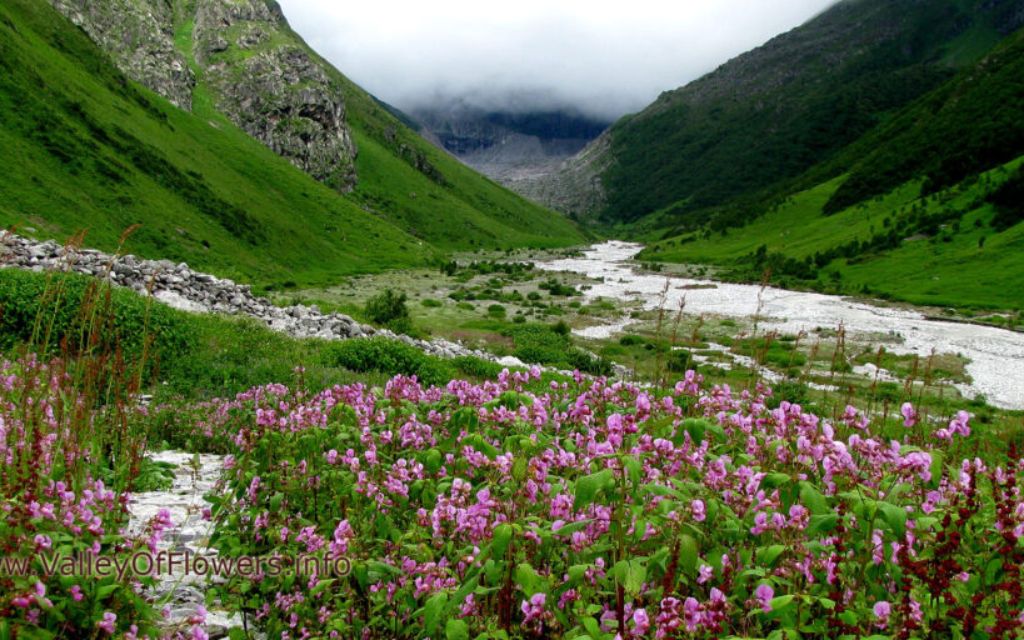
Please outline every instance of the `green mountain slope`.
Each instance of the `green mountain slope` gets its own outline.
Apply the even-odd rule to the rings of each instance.
[[[947,81],[959,66],[972,63],[1018,24],[1024,3],[1019,0],[994,2],[967,0],[845,0],[804,25],[723,65],[716,71],[680,89],[666,93],[641,113],[625,118],[612,127],[599,180],[602,204],[593,212],[612,222],[631,222],[660,211],[653,225],[697,227],[716,216],[729,225],[756,214],[757,207],[746,206],[744,199],[799,176],[812,167],[826,161],[907,104]]]
[[[126,250],[150,257],[186,261],[197,267],[259,282],[287,280],[316,281],[333,274],[423,263],[435,251],[379,217],[371,215],[299,171],[242,132],[224,122],[210,122],[177,109],[121,75],[87,37],[46,4],[33,0],[11,0],[0,5],[0,145],[4,150],[4,169],[0,179],[0,223],[35,230],[36,236],[63,239],[87,229],[86,244],[110,251],[128,226],[141,225],[128,239]],[[371,244],[380,251],[364,251]]]
[[[394,153],[404,144],[417,151],[421,145],[410,132],[386,115],[367,108],[353,128],[361,152],[356,162],[368,174],[356,191],[345,195],[309,176],[237,127],[213,108],[213,98],[200,79],[192,99],[192,113],[183,111],[125,77],[83,32],[41,0],[11,0],[0,3],[0,148],[4,149],[0,189],[0,223],[39,237],[65,238],[86,229],[86,245],[112,251],[126,228],[137,224],[124,249],[147,257],[186,261],[195,267],[258,284],[327,283],[342,274],[425,264],[449,247],[569,244],[581,237],[565,219],[517,197],[444,157],[435,158],[445,182],[433,182]],[[389,147],[375,142],[377,135],[391,136],[395,142]],[[350,113],[360,112],[359,99],[351,98]],[[366,96],[353,86],[352,95]]]
[[[692,231],[663,239],[644,251],[645,258],[679,262],[710,262],[728,267],[736,277],[756,279],[769,269],[777,281],[845,292],[870,292],[916,302],[1019,309],[1024,282],[1024,215],[1020,199],[1024,148],[1024,32],[1017,32],[1000,43],[990,54],[931,93],[910,104],[834,158],[803,175],[783,197],[765,198],[761,203],[763,215],[740,227]]]
[[[293,112],[308,109],[309,97],[344,104],[344,124],[351,133],[357,151],[351,199],[366,209],[378,213],[413,235],[442,248],[461,249],[484,246],[558,246],[581,241],[580,233],[570,221],[518,196],[468,168],[415,133],[392,110],[356,85],[308,46],[290,27],[277,3],[260,0],[174,0],[177,48],[192,62],[196,80],[195,94],[208,96],[194,105],[195,113],[212,117],[244,110],[233,102],[266,102],[258,118],[273,118],[278,105],[260,94],[268,89],[260,75],[299,75],[301,81],[290,87],[273,87],[277,92],[300,92],[298,109],[291,105]]]

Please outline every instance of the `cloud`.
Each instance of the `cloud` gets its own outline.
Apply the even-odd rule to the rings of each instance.
[[[641,109],[663,91],[683,85],[738,54],[796,26],[828,7],[835,0],[659,0],[515,0],[499,3],[483,0],[388,1],[278,0],[293,27],[305,40],[349,77],[380,98],[407,110],[444,97],[468,97],[484,106],[504,106],[514,100],[525,106],[573,106],[590,114],[610,118]]]

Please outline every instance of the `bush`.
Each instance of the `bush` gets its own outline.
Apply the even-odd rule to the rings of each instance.
[[[438,308],[443,306],[442,302],[435,299],[428,298],[421,301],[421,306],[428,308]]]
[[[452,359],[448,361],[457,373],[461,375],[479,379],[493,378],[498,376],[504,367],[494,362],[471,356],[460,356]]]
[[[989,201],[995,205],[997,212],[992,221],[992,226],[999,231],[1003,231],[1019,223],[1024,221],[1024,167],[1017,169],[1014,175],[989,196]]]
[[[443,360],[429,356],[415,347],[393,340],[382,338],[370,338],[368,339],[352,339],[336,343],[331,343],[325,346],[325,359],[335,365],[357,372],[378,372],[390,376],[398,375],[415,376],[426,385],[444,385],[452,376],[453,370]]]
[[[680,349],[671,352],[667,362],[667,366],[668,370],[677,373],[684,372],[692,368],[693,359],[691,353],[684,349]]]
[[[593,356],[585,351],[573,346],[569,338],[569,327],[563,321],[555,325],[530,324],[513,328],[505,334],[513,338],[515,345],[512,355],[529,364],[539,364],[568,369],[577,369],[583,372],[598,375],[610,375],[613,364],[602,358]]]
[[[412,327],[407,304],[407,296],[403,293],[396,293],[390,289],[386,289],[381,293],[369,299],[365,307],[365,314],[368,319],[379,326],[383,326],[400,333],[409,333]]]
[[[18,344],[28,344],[40,354],[77,356],[82,351],[118,353],[130,364],[139,363],[145,354],[148,371],[153,372],[164,362],[169,362],[195,350],[195,337],[190,328],[191,317],[185,313],[154,302],[126,289],[108,286],[95,279],[71,274],[41,274],[4,268],[0,273],[0,349],[9,351]]]
[[[506,316],[507,312],[506,308],[499,304],[493,304],[488,306],[487,311],[488,316],[495,318],[503,318]]]

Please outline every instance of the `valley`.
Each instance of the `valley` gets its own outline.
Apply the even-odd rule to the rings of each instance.
[[[276,0],[4,0],[0,5],[0,612],[0,638],[123,640],[611,640],[1020,638],[1024,629],[1024,0],[839,0],[752,50],[650,94],[637,114],[594,117],[637,100],[619,87],[640,73],[613,44],[620,30],[638,28],[636,47],[675,18],[714,39],[744,37],[714,22],[721,2],[631,8],[629,19],[594,6],[449,7],[442,1],[421,14],[385,7],[383,39],[415,60],[365,60],[377,7],[287,2],[322,21],[297,33]],[[436,48],[451,66],[479,73],[474,55],[502,60],[509,70],[419,89]],[[346,75],[348,61],[361,59],[374,86],[409,100],[400,109]],[[681,60],[645,60],[676,78]],[[503,52],[519,34],[530,47]]]

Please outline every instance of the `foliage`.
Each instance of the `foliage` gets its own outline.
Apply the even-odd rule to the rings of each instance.
[[[908,182],[893,191],[830,216],[823,215],[823,208],[842,181],[840,177],[794,194],[751,223],[726,234],[697,232],[660,240],[650,245],[642,254],[643,258],[686,263],[706,262],[726,267],[716,272],[716,278],[760,282],[768,273],[773,284],[857,295],[881,295],[916,303],[960,308],[969,307],[1014,309],[1020,304],[1015,292],[1023,286],[1024,227],[1000,223],[1000,211],[986,203],[1018,172],[1023,158],[1018,159],[936,194],[921,198],[919,181]]]
[[[379,294],[370,298],[365,305],[365,314],[368,319],[378,325],[387,327],[397,332],[402,333],[408,332],[411,328],[411,322],[407,305],[407,296],[403,293],[396,293],[389,288]]]
[[[0,272],[0,349],[8,351],[17,345],[26,343],[36,345],[43,356],[64,353],[74,356],[84,352],[116,352],[131,363],[140,363],[144,358],[152,368],[196,347],[196,343],[184,315],[160,304],[154,304],[130,290],[105,286],[95,279],[65,274],[44,275],[7,269]],[[91,334],[91,339],[83,342],[83,337]]]
[[[982,47],[956,61],[970,65],[997,39],[1006,19],[994,9],[947,0],[905,6],[878,1],[840,5],[791,32],[722,66],[717,71],[680,89],[666,93],[641,113],[623,119],[611,128],[611,162],[602,177],[607,199],[605,214],[610,220],[630,222],[659,210],[670,224],[699,227],[711,216],[722,216],[724,225],[740,224],[763,211],[763,191],[777,191],[819,163],[827,163],[834,155],[886,120],[887,116],[941,85],[952,75],[947,61],[965,45],[957,39],[966,29],[985,34]]]
[[[572,345],[569,335],[569,328],[563,321],[555,325],[525,324],[508,329],[506,333],[511,336],[515,344],[512,355],[526,363],[547,365],[599,375],[607,375],[611,373],[611,363],[599,357],[594,356]]]
[[[256,389],[213,407],[214,429],[235,445],[226,468],[228,485],[214,497],[215,543],[224,557],[316,558],[338,571],[311,575],[286,562],[257,579],[237,575],[216,590],[273,636],[293,628],[315,628],[344,637],[630,638],[807,637],[811,638],[916,637],[1013,637],[1023,625],[1024,509],[1019,491],[1024,465],[1015,453],[1002,465],[956,458],[971,431],[966,411],[936,425],[905,404],[902,423],[878,425],[852,408],[833,421],[786,402],[768,410],[769,391],[733,395],[728,388],[704,389],[691,371],[664,398],[627,384],[581,379],[529,392],[534,376],[508,373],[478,386],[456,380],[432,390],[399,376],[378,392],[354,385],[311,396],[275,385]]]
[[[825,212],[831,214],[875,196],[884,194],[910,180],[923,177],[922,193],[926,195],[940,191],[973,176],[1013,160],[1024,151],[1024,33],[1017,33],[983,60],[929,95],[911,105],[845,152],[832,164],[836,171],[850,174],[824,207]]]
[[[415,376],[426,384],[443,384],[449,379],[458,375],[477,377],[493,376],[502,368],[498,365],[475,357],[465,356],[447,360],[428,355],[419,349],[398,341],[382,338],[352,339],[337,343],[329,343],[323,347],[323,356],[326,363],[356,372],[376,372],[391,376],[398,375]]]
[[[989,201],[995,205],[997,212],[992,221],[992,226],[999,231],[1005,230],[1024,221],[1024,165],[1016,171],[1014,175],[989,196]]]

